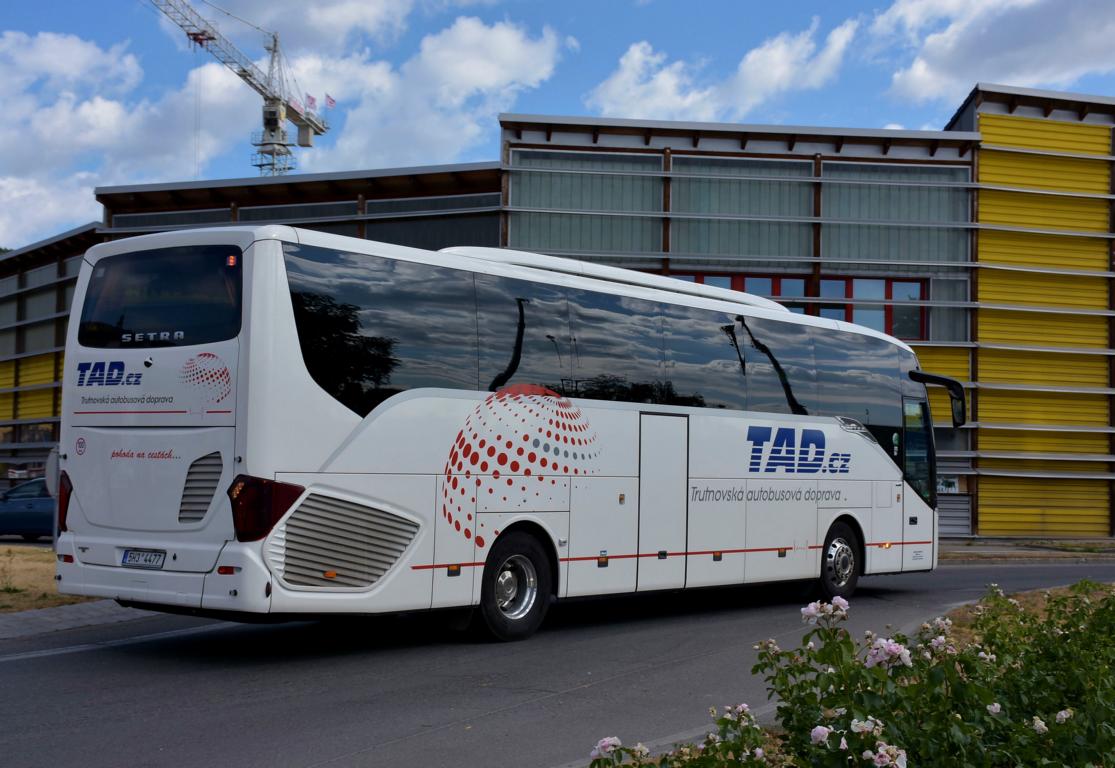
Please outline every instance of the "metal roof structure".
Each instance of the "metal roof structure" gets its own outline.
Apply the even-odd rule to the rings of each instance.
[[[1103,113],[1115,117],[1115,98],[1106,96],[1020,87],[982,82],[976,84],[945,126],[946,131],[958,123],[962,116],[972,105],[988,99],[1007,104],[1009,113],[1013,113],[1019,106],[1029,106],[1041,108],[1044,117],[1048,117],[1054,110],[1059,109],[1077,113],[1077,118],[1082,120],[1092,113]]]

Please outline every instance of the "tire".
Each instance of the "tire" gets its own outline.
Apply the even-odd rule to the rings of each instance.
[[[847,599],[853,594],[863,569],[861,543],[857,534],[847,523],[837,522],[831,526],[826,537],[822,553],[821,572],[819,582],[819,590],[823,598],[828,601],[837,596]]]
[[[482,582],[477,624],[486,634],[499,641],[513,641],[525,639],[537,630],[546,615],[553,592],[550,557],[536,538],[524,532],[514,531],[500,538],[493,546],[486,561]]]

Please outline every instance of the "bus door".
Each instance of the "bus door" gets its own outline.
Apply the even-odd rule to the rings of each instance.
[[[688,417],[645,413],[640,416],[640,459],[637,591],[684,587],[685,582],[687,523],[688,436]]]
[[[907,485],[914,493],[907,492],[903,501],[903,570],[923,570],[932,568],[936,497],[935,467],[930,417],[927,401],[919,398],[903,398],[904,441],[904,474]]]

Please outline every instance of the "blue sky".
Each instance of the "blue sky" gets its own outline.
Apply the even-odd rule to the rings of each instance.
[[[567,0],[560,3],[491,0],[217,0],[217,5],[280,34],[292,69],[304,92],[337,98],[329,133],[297,158],[303,172],[392,167],[498,158],[499,112],[914,129],[942,127],[976,81],[1115,95],[1115,3],[1105,0],[880,0],[876,2],[668,2],[664,0]],[[249,134],[258,129],[260,98],[204,51],[191,50],[181,33],[145,0],[49,0],[40,3],[6,2],[0,12],[0,94],[7,118],[0,126],[0,246],[20,246],[100,216],[91,189],[103,185],[251,176]],[[192,1],[251,57],[263,60],[262,35],[200,0]]]

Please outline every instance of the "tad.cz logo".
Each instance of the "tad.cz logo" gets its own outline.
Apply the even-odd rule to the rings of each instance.
[[[142,372],[127,373],[124,361],[99,362],[82,362],[77,365],[78,378],[77,386],[81,387],[104,386],[139,386],[143,376]]]
[[[748,471],[771,473],[781,471],[787,474],[845,474],[849,472],[851,453],[825,452],[825,435],[822,430],[749,426],[746,439],[752,444]]]

